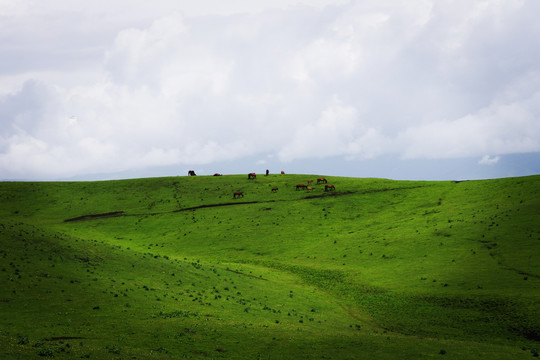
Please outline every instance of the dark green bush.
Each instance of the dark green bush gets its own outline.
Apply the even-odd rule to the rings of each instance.
[[[51,349],[47,348],[42,348],[38,353],[39,356],[46,357],[54,357],[54,353]]]

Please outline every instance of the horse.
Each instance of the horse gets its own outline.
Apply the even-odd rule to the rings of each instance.
[[[249,173],[248,175],[248,179],[254,179],[256,178],[256,174],[254,173]]]
[[[244,197],[244,193],[240,191],[236,191],[235,193],[234,191],[233,198],[235,198]]]
[[[222,174],[218,173],[216,173],[212,176],[222,176]]]
[[[305,189],[309,192],[312,192],[313,191],[313,187],[309,187],[309,186]]]
[[[188,176],[196,176],[195,171],[193,170],[189,170],[188,172]]]
[[[325,191],[328,191],[335,190],[335,186],[331,184],[327,184],[326,186],[325,184]]]
[[[281,171],[282,176],[284,174],[286,173],[283,171]]]
[[[317,180],[317,184],[324,183],[326,184],[327,182],[328,181],[324,178],[318,178]]]
[[[296,185],[296,190],[303,189],[304,191],[307,187],[307,185],[303,184],[300,184]]]
[[[266,176],[270,175],[269,174],[269,170],[267,168],[266,172]]]
[[[278,191],[278,187],[275,187],[270,190],[275,193],[276,192]]]
[[[313,184],[313,180],[307,180],[307,182],[308,186]]]

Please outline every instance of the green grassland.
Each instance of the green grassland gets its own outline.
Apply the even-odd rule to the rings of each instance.
[[[540,337],[540,176],[459,182],[401,181],[328,177],[337,190],[324,192],[324,185],[313,183],[314,191],[296,190],[294,185],[316,179],[317,175],[270,175],[248,180],[246,175],[159,178],[94,182],[2,182],[0,191],[0,359],[50,358],[131,359],[523,359],[538,357]],[[245,197],[233,199],[233,191],[244,191]]]

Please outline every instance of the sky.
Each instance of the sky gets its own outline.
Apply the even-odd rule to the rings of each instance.
[[[192,168],[200,175],[258,172],[278,172],[426,180],[477,179],[540,174],[540,3],[536,0],[257,0],[196,0],[92,0],[0,0],[0,180],[101,180],[123,178],[184,175]]]

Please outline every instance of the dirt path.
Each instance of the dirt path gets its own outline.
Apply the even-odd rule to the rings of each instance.
[[[103,218],[116,217],[121,216],[125,216],[123,212],[124,211],[114,211],[116,212],[112,212],[97,214],[93,214],[85,215],[74,218],[64,220],[64,222],[68,222],[79,221],[96,219]]]
[[[193,210],[216,207],[241,205],[258,204],[271,203],[287,201],[291,201],[304,200],[328,197],[348,195],[356,193],[352,191],[346,191],[344,192],[330,192],[318,195],[309,195],[302,198],[290,200],[278,200],[256,201],[228,202],[226,203],[208,204],[162,212],[147,213],[129,214],[124,213],[124,211],[118,211],[96,214],[89,214],[64,220],[64,222],[70,222],[92,220],[115,217],[126,216],[151,216],[174,213]]]
[[[237,202],[214,204],[209,204],[192,207],[184,208],[170,211],[149,213],[145,213],[127,214],[122,211],[117,211],[105,213],[95,214],[90,214],[68,219],[64,220],[64,222],[70,222],[91,220],[107,218],[125,216],[153,216],[157,215],[174,213],[199,209],[206,208],[226,206],[240,205],[262,203],[258,201],[248,201],[246,202]],[[274,200],[268,201],[273,202]]]

